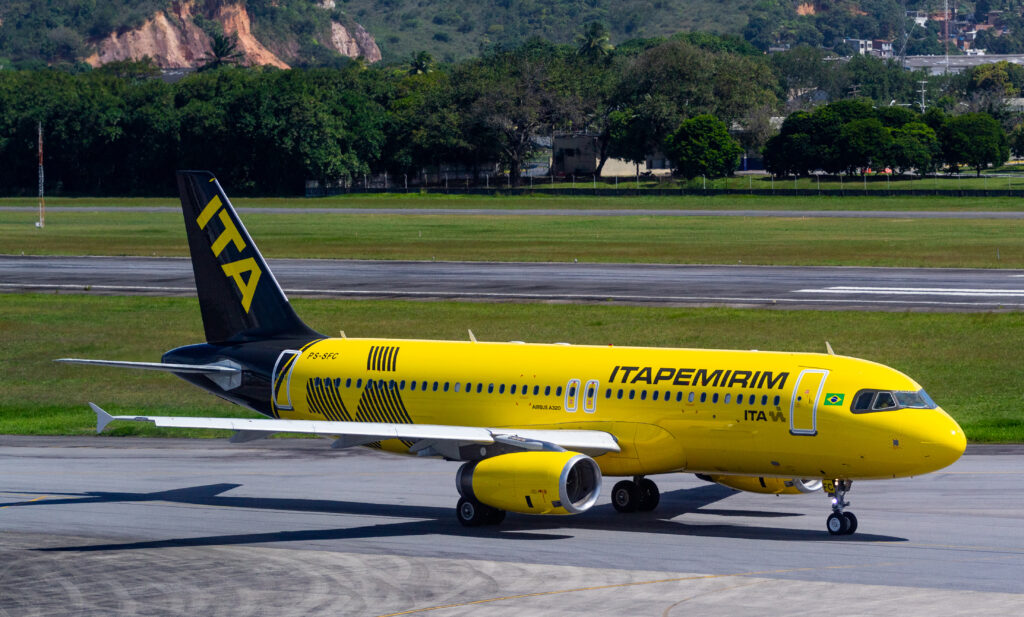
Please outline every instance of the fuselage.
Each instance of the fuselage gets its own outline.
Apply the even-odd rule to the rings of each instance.
[[[333,338],[317,340],[279,356],[274,369],[270,414],[282,418],[606,431],[617,438],[622,451],[596,457],[603,474],[625,476],[680,471],[761,476],[863,479],[920,475],[946,466],[961,456],[965,446],[964,432],[950,416],[933,404],[912,408],[852,411],[855,397],[864,392],[923,393],[920,385],[902,373],[881,364],[843,356],[801,353],[410,340]],[[395,440],[374,444],[395,453],[407,453],[409,444]]]

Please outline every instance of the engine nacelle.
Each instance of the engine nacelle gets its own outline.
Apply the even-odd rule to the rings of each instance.
[[[710,482],[714,482],[731,488],[743,491],[766,494],[800,494],[816,492],[822,489],[822,482],[818,479],[806,479],[717,475],[709,475],[697,474],[700,478]]]
[[[460,468],[456,477],[457,488],[461,496],[502,510],[530,514],[577,514],[585,511],[594,505],[600,493],[602,476],[596,461],[585,455],[572,452],[528,451],[505,454],[465,464]]]

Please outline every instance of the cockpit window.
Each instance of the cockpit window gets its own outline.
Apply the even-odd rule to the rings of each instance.
[[[933,409],[937,406],[924,390],[915,391],[896,391],[862,390],[855,395],[851,409],[852,413],[866,413],[886,411],[892,411],[900,409]]]
[[[873,403],[872,408],[873,411],[877,411],[894,409],[897,405],[892,393],[888,392],[879,392],[876,396]]]

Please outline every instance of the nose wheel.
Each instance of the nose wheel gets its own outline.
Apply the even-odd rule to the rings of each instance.
[[[845,507],[851,505],[845,500],[845,496],[852,486],[852,482],[848,480],[836,480],[825,483],[825,488],[832,500],[832,513],[827,517],[826,528],[831,535],[852,535],[857,530],[858,524],[856,516],[851,512],[845,511]]]
[[[639,511],[653,511],[660,502],[660,492],[655,482],[642,476],[638,476],[632,480],[624,480],[617,483],[612,489],[611,498],[613,507],[618,511],[624,513]]]

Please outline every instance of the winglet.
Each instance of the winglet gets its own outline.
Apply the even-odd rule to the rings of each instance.
[[[99,435],[109,423],[114,420],[113,416],[106,412],[98,406],[91,402],[88,404],[97,416],[97,427],[96,431]]]

